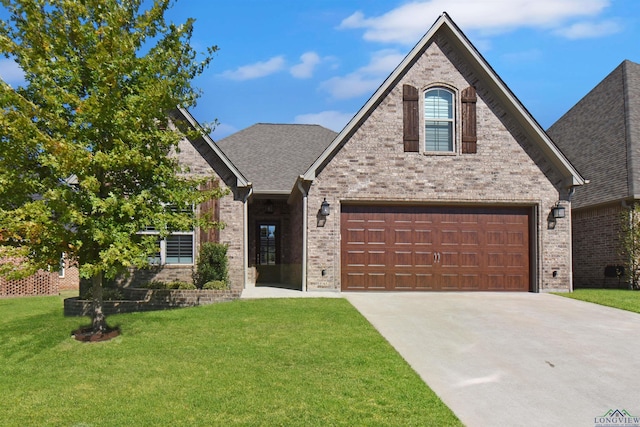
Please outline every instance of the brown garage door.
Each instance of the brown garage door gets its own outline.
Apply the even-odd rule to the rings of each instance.
[[[341,215],[341,288],[346,291],[361,290],[487,291],[530,291],[530,208],[510,208],[375,206],[343,205]]]

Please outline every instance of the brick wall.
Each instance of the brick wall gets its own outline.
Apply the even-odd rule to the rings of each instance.
[[[0,297],[11,297],[34,296],[57,295],[59,292],[57,277],[58,273],[52,273],[40,271],[35,274],[26,278],[18,280],[10,280],[0,277]]]
[[[159,290],[137,289],[124,289],[129,300],[117,301],[103,301],[103,310],[106,315],[145,311],[151,311],[198,306],[230,301],[240,298],[241,290],[236,289],[228,290]],[[92,312],[91,301],[83,300],[76,298],[69,298],[64,300],[64,316],[90,316]]]
[[[237,194],[230,193],[219,200],[220,219],[224,224],[224,228],[219,231],[219,243],[228,244],[227,254],[229,262],[229,280],[232,287],[240,289],[244,288],[243,251],[243,230],[244,206]],[[179,145],[180,150],[179,159],[181,164],[189,167],[191,175],[206,176],[217,179],[222,189],[229,189],[209,164],[189,141],[185,139]],[[167,274],[175,275],[180,273],[173,271]],[[186,277],[187,273],[183,271],[181,277]],[[196,258],[199,249],[196,243]],[[191,281],[189,268],[189,277],[187,281]],[[196,242],[200,240],[195,236]]]
[[[335,156],[319,174],[310,189],[308,218],[309,224],[308,289],[340,289],[340,204],[345,201],[450,204],[525,205],[535,209],[538,217],[532,238],[537,240],[537,288],[543,291],[569,290],[571,281],[570,256],[570,218],[559,219],[553,229],[547,225],[549,211],[562,196],[559,191],[562,179],[539,148],[532,143],[519,125],[510,118],[501,102],[458,56],[444,37],[438,37],[383,98],[380,103],[354,132]],[[403,149],[403,119],[402,84],[409,84],[423,90],[432,85],[446,85],[457,93],[457,118],[460,113],[460,91],[473,84],[478,92],[477,110],[478,154],[460,154],[460,122],[456,123],[457,151],[454,155],[426,155],[422,153],[405,153]],[[324,197],[333,208],[324,226],[317,225],[317,212]],[[570,203],[563,200],[563,206],[570,211]]]
[[[547,131],[554,141],[590,183],[577,188],[572,201],[575,209],[624,199],[629,196],[627,147],[625,118],[626,112],[624,90],[624,66],[620,65],[554,124]]]
[[[604,273],[605,267],[609,265],[627,265],[621,253],[620,234],[623,217],[625,210],[620,203],[610,205],[576,210],[572,211],[573,233],[574,238],[573,247],[574,281],[576,287],[617,287],[620,281],[616,278],[605,278]]]
[[[65,259],[65,263],[63,271],[61,275],[59,271],[57,275],[56,274],[56,279],[58,283],[59,290],[79,290],[79,271],[78,267],[67,259]]]

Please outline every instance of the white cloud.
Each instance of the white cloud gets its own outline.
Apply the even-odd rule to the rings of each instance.
[[[575,23],[565,28],[562,28],[555,31],[556,34],[569,39],[573,39],[596,38],[614,34],[621,31],[622,27],[618,22],[611,20],[599,22],[581,22]]]
[[[354,114],[350,113],[344,113],[337,111],[324,111],[322,112],[299,115],[295,117],[294,122],[300,124],[317,124],[338,132],[343,129],[346,124],[353,118]]]
[[[239,67],[234,70],[228,70],[222,73],[222,76],[232,80],[243,81],[264,77],[283,70],[285,66],[285,60],[283,55],[277,56],[263,62],[257,62],[252,64]]]
[[[502,55],[502,59],[512,63],[519,63],[534,62],[538,61],[544,57],[543,52],[539,49],[531,49],[529,50],[521,51],[519,52],[509,53]]]
[[[323,82],[320,87],[330,93],[333,98],[338,99],[346,99],[359,96],[373,92],[403,59],[404,55],[395,50],[387,50],[376,51],[368,64],[345,76],[339,77],[335,77]]]
[[[9,84],[13,86],[21,84],[25,82],[24,77],[24,72],[16,62],[10,59],[0,59],[0,78]]]
[[[480,2],[475,0],[431,0],[410,2],[377,17],[367,17],[360,11],[356,12],[342,21],[339,28],[344,29],[365,29],[364,39],[370,41],[412,44],[421,37],[443,11],[447,12],[464,31],[477,30],[493,33],[505,32],[517,27],[548,28],[555,28],[571,19],[588,16],[596,16],[611,4],[609,0],[497,0]]]
[[[301,79],[304,79],[312,77],[315,67],[322,61],[317,53],[311,51],[303,54],[300,58],[301,62],[298,64],[291,67],[290,72],[293,77]]]

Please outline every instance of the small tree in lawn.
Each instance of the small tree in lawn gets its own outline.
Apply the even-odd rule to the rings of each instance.
[[[640,289],[640,205],[635,204],[628,210],[623,211],[621,218],[621,234],[620,238],[622,250],[622,255],[627,262],[626,268],[628,269],[627,276],[630,282],[630,286],[634,289]]]
[[[106,322],[102,308],[102,282],[132,267],[140,268],[147,265],[149,256],[157,252],[157,237],[143,236],[137,233],[150,225],[162,234],[204,225],[183,209],[166,209],[167,205],[189,207],[221,195],[219,190],[199,191],[199,182],[181,168],[175,157],[180,135],[167,117],[177,106],[192,107],[198,95],[190,82],[207,67],[216,46],[199,55],[190,45],[194,20],[177,26],[165,21],[165,13],[174,2],[167,0],[0,0],[9,18],[0,22],[0,52],[18,63],[24,72],[26,84],[15,89],[0,80],[0,259],[21,262],[3,262],[0,273],[12,277],[23,276],[49,266],[57,266],[62,253],[78,263],[81,277],[91,279],[94,304],[92,325],[95,333],[105,332]]]

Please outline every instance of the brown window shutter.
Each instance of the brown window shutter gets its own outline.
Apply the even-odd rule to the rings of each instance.
[[[200,205],[200,214],[209,213],[213,221],[220,221],[220,212],[219,199],[212,199],[205,202]],[[200,228],[200,244],[208,242],[219,243],[219,228],[212,228],[208,229]],[[202,190],[211,190],[218,187],[219,185],[218,181],[212,180],[202,186]]]
[[[462,91],[461,97],[462,105],[462,154],[477,153],[477,135],[476,112],[476,105],[477,99],[475,87],[471,86]]]
[[[403,85],[403,132],[404,152],[419,152],[419,122],[418,89],[410,85]]]

